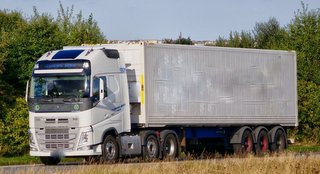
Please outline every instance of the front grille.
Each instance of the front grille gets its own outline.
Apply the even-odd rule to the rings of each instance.
[[[58,123],[69,123],[69,120],[67,119],[58,119]]]
[[[45,140],[69,140],[69,136],[70,138],[69,134],[45,134]]]
[[[69,133],[69,128],[46,128],[45,131],[46,134],[64,134]]]
[[[65,143],[45,143],[45,148],[48,149],[52,150],[55,149],[71,149],[73,148],[73,144]]]
[[[37,142],[38,140],[40,150],[45,151],[52,151],[57,149],[68,150],[66,151],[73,150],[74,150],[78,135],[79,128],[76,128],[79,126],[79,122],[78,118],[74,117],[68,117],[70,118],[60,116],[58,117],[50,116],[52,117],[46,116],[48,117],[36,117],[35,120],[35,125],[37,125],[36,134]]]
[[[46,118],[45,123],[50,124],[55,123],[55,119],[47,119]]]

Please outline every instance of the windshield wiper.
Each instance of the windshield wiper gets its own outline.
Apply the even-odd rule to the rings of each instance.
[[[42,96],[45,98],[40,98],[40,101],[45,102],[53,102],[53,96],[49,95],[44,95],[46,96]]]
[[[64,100],[62,101],[67,102],[79,102],[80,100],[79,96],[78,96],[74,94],[71,94],[67,95],[63,95],[67,97],[62,99]]]

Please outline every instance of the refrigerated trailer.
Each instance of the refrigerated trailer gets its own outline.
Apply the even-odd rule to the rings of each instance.
[[[287,146],[287,129],[298,126],[296,55],[294,51],[285,51],[195,46],[171,45],[161,44],[157,45],[139,44],[105,44],[101,45],[67,46],[60,50],[50,51],[44,54],[35,64],[26,97],[29,108],[29,114],[30,156],[39,156],[44,164],[58,164],[62,157],[98,157],[105,161],[115,161],[121,158],[136,156],[141,156],[147,159],[177,158],[181,151],[193,152],[197,150],[220,148],[227,150],[232,150],[238,153],[261,153],[284,150]]]

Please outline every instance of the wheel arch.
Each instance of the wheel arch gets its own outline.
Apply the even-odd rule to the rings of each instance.
[[[146,137],[150,136],[148,135],[153,135],[158,139],[160,138],[157,136],[157,132],[153,130],[143,130],[145,131],[141,131],[139,134],[141,138],[141,145],[144,146],[146,145]]]
[[[268,136],[269,142],[271,139],[269,132],[267,128],[263,126],[259,126],[255,128],[253,133],[254,133],[253,137],[254,135],[254,140],[256,144],[257,142],[258,136],[261,130],[265,130]]]
[[[287,148],[288,145],[287,140],[287,134],[285,130],[282,126],[275,126],[271,128],[269,132],[270,142],[270,143],[274,143],[274,140],[276,132],[279,130],[283,131],[285,138],[285,147]]]
[[[242,134],[243,136],[244,131],[248,130],[252,133],[251,134],[253,133],[253,131],[250,127],[246,126],[244,126],[239,128],[231,135],[230,140],[230,144],[237,144],[241,143],[242,139]],[[254,142],[252,143],[256,143],[256,142],[254,137],[252,134],[253,140]]]
[[[115,128],[109,128],[107,129],[103,132],[101,139],[101,142],[103,142],[105,138],[109,135],[115,136],[113,137],[117,139],[118,133]]]

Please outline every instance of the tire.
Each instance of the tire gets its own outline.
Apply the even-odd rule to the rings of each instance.
[[[274,136],[273,142],[271,144],[270,150],[273,152],[281,152],[285,150],[286,146],[286,136],[285,132],[281,129],[277,129],[277,130]]]
[[[58,157],[40,157],[40,161],[45,165],[58,165],[56,164],[60,163],[61,159]]]
[[[177,157],[178,153],[178,145],[176,137],[172,134],[167,134],[164,139],[163,144],[163,157],[166,158],[171,159],[175,159]]]
[[[233,144],[234,152],[237,154],[243,154],[252,153],[253,151],[254,143],[252,134],[250,130],[245,130],[242,135],[241,139],[241,143],[239,144]]]
[[[102,157],[104,162],[110,162],[112,163],[117,161],[119,157],[119,148],[118,144],[116,140],[112,135],[108,135],[104,140],[102,148]]]
[[[143,148],[143,158],[146,160],[153,160],[158,158],[159,156],[159,142],[155,135],[152,134],[147,136],[145,142],[145,146]]]
[[[256,142],[256,147],[255,145],[256,153],[258,154],[267,153],[269,149],[269,140],[268,133],[265,129],[261,129],[258,134]]]

